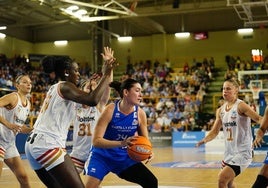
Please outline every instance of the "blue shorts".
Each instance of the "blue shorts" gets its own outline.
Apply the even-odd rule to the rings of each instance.
[[[123,171],[133,165],[139,162],[137,162],[131,159],[127,156],[126,157],[124,160],[119,160],[121,161],[114,159],[105,157],[97,153],[91,153],[90,156],[85,165],[85,175],[86,175],[97,178],[98,179],[102,181],[105,176],[110,172],[112,172],[118,175]]]

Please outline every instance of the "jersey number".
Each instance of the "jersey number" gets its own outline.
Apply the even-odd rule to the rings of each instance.
[[[232,141],[233,140],[232,133],[232,129],[231,128],[227,128],[226,130],[228,135],[227,138],[228,141]]]
[[[86,136],[84,135],[88,136],[92,136],[92,133],[90,127],[90,122],[89,124],[85,124],[83,123],[79,125],[78,137],[79,136]]]

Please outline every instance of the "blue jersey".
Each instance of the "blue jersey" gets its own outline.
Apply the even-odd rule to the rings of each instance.
[[[116,101],[112,119],[108,125],[106,131],[104,135],[104,138],[108,140],[112,140],[121,141],[129,137],[134,136],[137,131],[139,125],[138,120],[138,106],[134,106],[134,110],[131,114],[126,115],[121,112],[120,113],[119,105],[120,101]],[[120,159],[124,160],[127,155],[126,147],[122,147],[107,149],[106,147],[105,149],[93,147],[92,150],[93,153],[97,153],[101,155],[109,158],[111,157],[115,160],[115,156],[119,161]]]

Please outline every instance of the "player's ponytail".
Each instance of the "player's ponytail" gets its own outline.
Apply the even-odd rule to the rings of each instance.
[[[125,89],[130,90],[133,86],[134,84],[139,83],[138,81],[130,78],[125,80],[121,83],[117,81],[114,81],[110,83],[110,87],[114,88],[119,94],[122,99],[123,97],[123,90]]]

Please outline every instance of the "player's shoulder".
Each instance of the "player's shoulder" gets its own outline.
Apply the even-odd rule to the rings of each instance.
[[[115,103],[110,103],[106,105],[105,110],[108,111],[114,110],[115,106]]]

